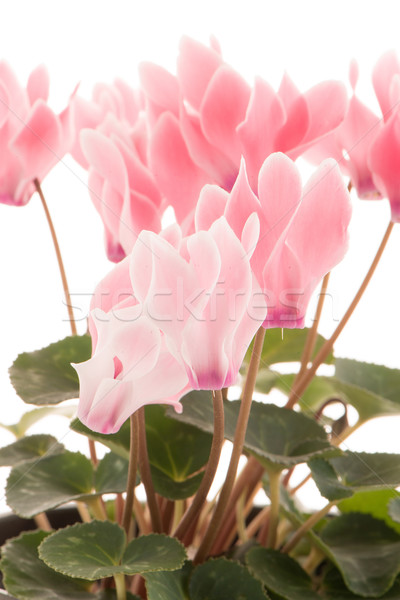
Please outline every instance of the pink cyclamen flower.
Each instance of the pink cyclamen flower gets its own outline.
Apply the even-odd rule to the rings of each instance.
[[[400,222],[400,64],[394,52],[387,52],[378,62],[374,70],[373,79],[375,90],[383,113],[384,121],[370,149],[369,158],[369,166],[373,174],[373,181],[383,196],[388,198],[391,206],[392,222]]]
[[[158,232],[161,228],[161,218],[163,210],[161,195],[155,183],[153,175],[142,161],[137,148],[130,138],[127,131],[122,127],[121,133],[113,119],[106,120],[97,130],[84,129],[80,135],[82,151],[89,165],[89,190],[93,203],[100,215],[104,224],[107,255],[111,261],[118,262],[131,251],[139,233],[144,229]]]
[[[166,347],[164,337],[158,327],[148,318],[142,314],[142,307],[138,305],[106,313],[97,308],[91,313],[92,325],[96,327],[97,340],[96,347],[92,358],[83,363],[73,365],[78,374],[80,383],[80,398],[77,416],[88,428],[101,433],[115,433],[130,415],[142,406],[157,403],[171,404],[180,413],[182,409],[178,399],[188,390],[188,379],[184,368],[171,354]]]
[[[197,230],[207,229],[223,213],[235,233],[240,236],[249,215],[255,212],[260,220],[260,234],[258,242],[252,249],[251,266],[268,300],[268,313],[263,327],[284,327],[288,328],[303,327],[306,309],[312,293],[321,278],[342,259],[347,249],[347,229],[351,214],[349,195],[335,160],[324,161],[302,190],[299,171],[293,162],[283,153],[275,153],[265,160],[261,168],[258,179],[258,198],[253,192],[247,178],[244,162],[236,182],[230,194],[215,186],[207,186],[203,189],[197,209],[195,221]]]
[[[179,222],[187,224],[192,219],[199,192],[205,183],[215,183],[230,192],[239,170],[241,157],[245,157],[252,189],[257,192],[257,175],[262,163],[269,154],[275,151],[283,151],[296,158],[317,140],[326,135],[342,121],[347,107],[346,91],[342,83],[330,81],[321,83],[302,95],[286,74],[277,93],[267,83],[258,77],[253,88],[232,68],[223,61],[219,48],[213,39],[211,48],[185,37],[181,41],[176,78],[159,67],[147,63],[141,66],[141,78],[147,105],[151,107],[152,129],[150,143],[150,164],[161,190],[175,210]]]
[[[199,232],[173,244],[150,232],[142,232],[131,254],[131,279],[136,296],[143,305],[146,314],[163,332],[169,351],[185,366],[190,386],[194,389],[220,389],[230,385],[235,381],[245,353],[256,331],[265,319],[266,308],[261,291],[250,267],[249,257],[258,237],[258,219],[253,214],[246,222],[241,243],[224,218],[217,220],[208,231]]]
[[[358,77],[358,67],[356,62],[352,61],[350,67],[350,81],[353,91],[346,117],[336,130],[316,144],[306,155],[315,165],[325,158],[332,157],[337,161],[343,173],[349,176],[353,186],[357,191],[358,196],[363,199],[380,199],[381,195],[375,183],[369,161],[370,149],[382,127],[382,119],[371,111],[355,94]]]
[[[2,60],[0,66],[0,150],[1,154],[0,175],[0,202],[17,206],[26,205],[35,190],[33,181],[36,177],[40,182],[70,148],[73,140],[69,106],[57,116],[48,106],[49,78],[45,66],[39,66],[30,75],[26,89],[20,85],[10,67]]]

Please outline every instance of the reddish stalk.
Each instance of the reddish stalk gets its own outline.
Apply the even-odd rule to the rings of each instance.
[[[190,507],[186,512],[173,535],[182,541],[184,534],[191,528],[193,521],[197,520],[213,481],[219,464],[220,455],[224,439],[224,411],[223,398],[221,390],[215,390],[213,394],[214,426],[214,433],[208,462],[200,485]]]
[[[42,203],[52,238],[63,286],[64,294],[69,317],[71,330],[72,335],[76,335],[77,331],[73,311],[66,275],[61,253],[53,223],[50,215],[49,210],[42,191],[39,180],[36,177],[33,181],[34,185]]]
[[[360,287],[348,309],[332,335],[323,345],[317,354],[311,366],[293,387],[285,408],[293,408],[312,380],[315,375],[318,368],[323,362],[331,351],[335,342],[344,328],[353,313],[368,285],[378,265],[387,243],[394,225],[394,223],[390,222],[373,261]]]
[[[194,560],[195,563],[200,563],[205,560],[214,542],[222,523],[222,519],[226,510],[235,481],[239,460],[242,453],[252,401],[256,378],[260,362],[263,344],[265,336],[265,329],[261,326],[255,337],[254,344],[242,398],[234,439],[232,453],[225,481],[222,487],[221,492],[215,510]]]

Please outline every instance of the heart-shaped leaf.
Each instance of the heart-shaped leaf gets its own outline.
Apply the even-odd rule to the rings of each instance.
[[[126,491],[128,473],[129,461],[111,452],[105,455],[98,465],[95,474],[95,488],[97,492],[102,494],[111,493],[121,493]],[[136,483],[140,483],[138,479]]]
[[[389,503],[388,506],[388,513],[390,517],[394,522],[399,523],[400,523],[400,497],[397,491],[396,493],[396,497],[392,498]]]
[[[149,573],[145,574],[147,596],[148,600],[189,600],[189,591],[188,593],[189,577],[193,567],[188,560],[181,569],[173,571],[164,571]]]
[[[261,358],[261,365],[264,366],[280,363],[289,362],[300,362],[309,331],[309,328],[299,329],[287,329],[283,330],[276,328],[268,330],[263,346]],[[313,355],[314,357],[325,341],[325,338],[318,334]],[[331,352],[324,361],[327,365],[333,363],[333,356]],[[246,359],[248,363],[251,355],[252,344],[247,352]]]
[[[320,596],[313,590],[313,583],[307,573],[300,567],[299,563],[287,555],[277,551],[260,547],[254,547],[246,554],[246,563],[253,574],[262,581],[264,585],[285,600],[320,600]]]
[[[350,498],[345,499],[338,503],[338,508],[342,513],[357,512],[369,514],[378,519],[384,520],[386,524],[400,534],[400,522],[390,517],[391,512],[392,502],[398,501],[399,497],[399,493],[393,488],[357,492]]]
[[[64,446],[58,442],[56,438],[50,435],[40,434],[29,436],[20,439],[13,443],[0,449],[0,466],[14,466],[21,462],[46,456],[59,453],[64,451]]]
[[[325,552],[336,564],[339,569],[348,588],[355,594],[363,596],[379,597],[391,588],[400,570],[400,535],[390,528],[383,522],[368,515],[356,513],[352,513],[333,518],[322,530],[321,537]]]
[[[190,599],[195,600],[265,600],[268,596],[263,587],[260,581],[253,577],[246,567],[236,562],[222,558],[218,558],[207,562],[197,567],[192,574],[189,585]]]
[[[270,468],[282,469],[299,463],[306,462],[312,457],[336,454],[341,452],[329,445],[325,431],[316,421],[294,411],[290,411],[271,404],[265,404],[258,402],[253,402],[249,419],[245,443],[245,448],[254,454]],[[213,414],[210,394],[201,393],[201,397],[194,391],[182,398],[183,412],[179,415],[174,415],[171,410],[167,413],[173,418],[195,426],[205,431],[213,431]],[[229,401],[224,404],[225,418],[225,437],[233,441],[240,407],[240,401]]]
[[[57,571],[72,577],[79,577],[91,580],[113,576],[120,573],[130,575],[155,571],[180,569],[186,557],[185,549],[176,539],[159,534],[152,534],[136,538],[126,545],[126,536],[124,530],[116,524],[108,521],[93,521],[89,523],[79,524],[58,531],[46,538],[39,548],[39,556],[46,564]]]
[[[82,336],[71,336],[38,351],[20,354],[14,362],[10,369],[10,379],[18,395],[27,403],[40,405],[57,404],[63,400],[79,397],[79,382],[77,374],[70,362],[80,363],[89,359],[91,355],[91,338],[87,335]]]
[[[368,596],[355,595],[347,588],[341,576],[339,571],[335,569],[331,569],[324,579],[320,592],[322,596],[323,600],[376,600],[375,596],[368,595]],[[382,596],[378,596],[380,600],[398,600],[400,597],[400,582],[397,580],[387,593]]]
[[[6,490],[7,502],[14,512],[25,518],[29,518],[39,513],[73,500],[78,500],[92,492],[93,484],[93,470],[90,460],[81,454],[66,451],[64,453],[18,464],[12,469],[8,478]]]
[[[345,452],[342,456],[332,457],[328,459],[313,459],[309,463],[313,478],[323,496],[331,500],[339,499],[351,496],[355,491],[373,489],[379,489],[394,488],[400,484],[400,455],[394,454],[377,453],[371,454],[367,453]]]
[[[79,579],[73,579],[60,574],[51,569],[39,558],[37,549],[41,542],[51,534],[41,531],[30,533],[24,533],[20,537],[9,540],[2,548],[2,557],[0,565],[4,578],[4,582],[6,589],[20,600],[66,600],[95,600],[93,594],[89,593],[90,582]]]

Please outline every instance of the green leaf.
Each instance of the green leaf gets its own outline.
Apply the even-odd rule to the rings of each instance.
[[[332,568],[324,579],[321,590],[323,600],[375,600],[375,597],[368,595],[368,597],[354,594],[347,588],[340,574],[340,572]],[[400,582],[396,581],[389,591],[382,596],[379,596],[380,600],[398,600],[400,597]]]
[[[146,407],[146,430],[149,460],[151,467],[155,491],[165,497],[172,499],[183,499],[193,495],[200,484],[203,474],[199,472],[208,461],[212,438],[210,434],[206,433],[191,425],[176,421],[169,412],[166,416],[165,406],[153,405]],[[130,430],[129,419],[116,434],[106,435],[93,432],[76,419],[72,422],[71,427],[74,431],[85,435],[94,440],[102,442],[114,452],[124,458],[129,459]],[[208,392],[205,397],[211,401],[211,397]]]
[[[152,479],[155,491],[162,496],[171,500],[181,500],[193,496],[196,492],[201,482],[203,476],[203,472],[194,475],[182,481],[176,481],[155,467],[151,466]]]
[[[126,459],[129,460],[130,434],[130,419],[127,419],[118,432],[114,434],[103,434],[93,431],[88,428],[77,418],[70,423],[70,428],[74,431],[87,437],[95,441],[103,443],[107,447],[113,452]]]
[[[10,368],[10,375],[11,381],[18,395],[27,403],[40,405],[57,404],[63,400],[79,397],[79,382],[77,374],[70,364],[72,362],[78,363],[89,359],[91,355],[91,340],[89,335],[68,337],[45,348],[34,352],[20,354]]]
[[[197,567],[194,571],[189,584],[190,600],[264,600],[269,597],[264,590],[261,582],[252,576],[246,567],[235,562],[227,560],[223,558],[219,558],[207,562]]]
[[[93,470],[90,460],[81,454],[66,451],[62,454],[54,455],[18,464],[11,470],[6,487],[7,502],[14,512],[23,517],[29,518],[39,513],[73,500],[78,500],[91,493],[93,485]]]
[[[0,566],[4,576],[4,582],[6,589],[20,600],[69,600],[89,600],[95,597],[89,593],[89,582],[70,578],[60,574],[50,568],[39,558],[37,549],[39,545],[49,534],[41,531],[26,533],[17,538],[10,539],[2,548],[2,558]]]
[[[256,577],[262,581],[265,586],[286,600],[319,600],[320,596],[313,591],[313,583],[307,573],[300,567],[299,563],[287,555],[277,551],[254,546],[246,555],[246,563],[252,573]]]
[[[28,429],[39,421],[49,416],[64,416],[70,419],[76,413],[76,406],[70,405],[66,406],[54,406],[42,407],[31,410],[23,414],[21,418],[17,423],[10,425],[5,425],[0,423],[0,427],[1,427],[11,432],[17,438],[23,437]]]
[[[309,328],[299,329],[287,329],[283,330],[275,328],[268,330],[264,343],[261,358],[261,365],[264,366],[285,362],[300,362],[308,334]],[[325,338],[318,334],[313,355],[314,357],[325,341]],[[331,352],[324,362],[330,365],[333,361],[333,356]],[[251,355],[252,345],[251,345],[246,355],[247,363]]]
[[[321,539],[326,553],[338,567],[348,588],[355,594],[366,596],[379,597],[389,590],[400,570],[400,535],[390,528],[384,522],[367,515],[356,513],[352,513],[334,518],[326,525],[321,534]]]
[[[376,453],[372,454],[366,453],[346,452],[341,456],[324,459],[314,459],[309,462],[312,475],[322,495],[331,500],[340,499],[352,495],[353,492],[362,490],[394,488],[400,485],[400,455],[396,454]]]
[[[192,568],[191,562],[187,561],[181,569],[173,571],[166,571],[150,573],[145,574],[147,596],[148,600],[189,600],[189,591],[188,593],[189,578]]]
[[[102,494],[111,493],[121,493],[126,491],[128,473],[129,461],[111,452],[105,455],[98,465],[95,474],[95,487],[97,492]]]
[[[316,421],[294,411],[290,411],[271,404],[265,404],[253,401],[246,435],[245,448],[254,454],[271,468],[283,468],[307,461],[314,456],[319,456],[341,453],[330,445],[324,430]],[[169,414],[176,420],[190,424],[210,433],[213,429],[213,414],[210,395],[202,393],[202,397],[193,391],[182,399],[183,411],[181,415],[174,415],[171,410]],[[240,401],[229,401],[224,404],[225,414],[225,438],[233,440],[240,407]]]
[[[39,556],[46,564],[57,571],[70,576],[92,580],[112,576],[119,573],[130,575],[151,571],[166,570],[174,570],[181,567],[186,557],[185,548],[175,539],[159,534],[152,534],[134,539],[126,547],[126,536],[124,530],[116,524],[108,521],[92,521],[91,523],[77,524],[58,531],[46,538],[39,548]]]
[[[395,492],[396,497],[391,499],[388,506],[388,513],[391,519],[396,523],[400,523],[400,497],[398,492]]]
[[[378,519],[384,520],[386,524],[400,534],[400,524],[395,519],[391,518],[390,513],[391,501],[397,502],[399,496],[398,492],[394,489],[386,489],[357,492],[350,498],[341,501],[337,506],[342,513],[357,512],[368,514]]]
[[[13,596],[12,596],[6,592],[4,592],[0,591],[0,600],[18,600]]]
[[[37,434],[20,439],[13,443],[0,449],[0,466],[14,466],[21,462],[63,452],[64,446],[58,442],[56,438],[50,435],[41,434]]]
[[[211,435],[202,431],[195,427],[177,421],[166,416],[164,406],[151,405],[146,407],[146,430],[149,460],[152,470],[153,482],[156,492],[170,499],[182,499],[192,496],[196,491],[202,479],[202,473],[198,473],[208,461],[212,439]]]

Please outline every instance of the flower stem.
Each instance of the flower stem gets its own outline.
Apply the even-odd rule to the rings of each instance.
[[[277,531],[279,520],[280,491],[280,480],[281,472],[269,471],[269,487],[270,505],[269,522],[267,540],[266,546],[269,548],[275,549],[277,536]]]
[[[124,574],[118,573],[118,574],[113,575],[116,589],[117,600],[126,600],[126,593],[125,576]]]
[[[335,342],[344,328],[354,311],[364,292],[365,291],[380,260],[389,238],[394,225],[394,223],[390,221],[383,238],[373,261],[360,287],[348,309],[332,335],[323,345],[317,354],[311,366],[293,387],[285,408],[292,408],[307,388],[314,376],[319,366],[321,365],[332,349]]]
[[[137,413],[135,413],[130,416],[130,447],[129,464],[126,493],[126,498],[123,515],[122,522],[123,527],[128,537],[133,507],[134,495],[136,480],[138,461],[138,451],[139,447],[138,428],[139,430]]]
[[[153,532],[158,533],[162,533],[162,522],[159,505],[158,505],[152,480],[147,448],[147,443],[145,425],[145,417],[144,406],[137,411],[138,417],[138,426],[139,450],[138,454],[139,468],[142,481],[146,491],[147,501],[151,517]]]
[[[242,453],[252,401],[256,378],[259,366],[265,335],[265,329],[260,327],[255,337],[254,344],[244,389],[237,423],[235,433],[231,457],[225,481],[222,487],[221,492],[215,510],[194,560],[195,563],[200,563],[205,560],[217,535],[222,523],[222,519],[230,497],[235,480],[239,460]]]
[[[224,439],[224,411],[223,398],[221,390],[215,390],[213,394],[214,426],[214,433],[208,462],[200,485],[194,498],[192,503],[179,524],[173,535],[181,540],[184,535],[198,516],[205,501],[213,481],[219,462],[220,455]]]
[[[337,500],[328,503],[324,508],[310,516],[287,542],[282,549],[282,552],[286,553],[290,553],[299,542],[304,535],[316,524],[322,519],[337,502]]]
[[[76,335],[77,331],[73,311],[69,290],[66,275],[58,242],[56,234],[49,210],[42,191],[39,180],[36,177],[33,181],[34,185],[42,203],[51,234],[56,255],[62,282],[70,323],[71,331],[72,335]]]

